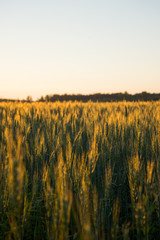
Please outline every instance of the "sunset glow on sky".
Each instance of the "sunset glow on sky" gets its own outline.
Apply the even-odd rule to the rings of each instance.
[[[120,0],[107,1],[103,0],[83,0],[79,1],[75,0],[60,0],[56,1],[52,0],[30,0],[26,1],[22,0],[0,0],[0,98],[25,98],[30,94],[35,100],[42,95],[58,93],[81,93],[86,94],[99,92],[103,93],[122,92],[127,91],[131,93],[146,91],[151,92],[160,92],[160,0]]]

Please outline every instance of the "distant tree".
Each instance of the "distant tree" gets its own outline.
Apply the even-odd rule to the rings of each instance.
[[[147,95],[148,93],[145,91],[144,90],[141,94],[143,95]]]
[[[45,101],[48,102],[49,102],[50,98],[49,95],[46,95],[45,97]]]
[[[41,98],[37,101],[44,102],[45,101],[43,96],[41,96]]]
[[[32,96],[27,96],[26,101],[28,102],[32,102],[33,101]]]

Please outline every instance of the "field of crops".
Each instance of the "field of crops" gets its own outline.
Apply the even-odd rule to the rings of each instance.
[[[123,102],[119,103],[61,103],[0,103],[0,239],[15,240],[29,239],[34,240],[48,240],[79,239],[84,240],[137,239],[159,239],[160,233],[160,102],[154,102],[146,103],[142,102],[132,103]]]

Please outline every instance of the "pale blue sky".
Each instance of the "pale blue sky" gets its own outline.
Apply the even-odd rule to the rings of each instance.
[[[0,97],[15,98],[25,98],[29,95],[36,99],[42,95],[58,93],[94,93],[99,92],[106,93],[127,91],[131,93],[144,91],[155,92],[160,92],[160,0],[154,0],[80,0],[0,0]]]

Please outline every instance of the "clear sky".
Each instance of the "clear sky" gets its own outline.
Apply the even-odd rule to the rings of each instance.
[[[30,94],[35,100],[42,95],[58,93],[94,93],[99,92],[103,93],[120,92],[128,91],[130,93],[145,91],[154,92],[160,92],[160,0],[0,0],[0,97],[13,98],[25,98]]]

